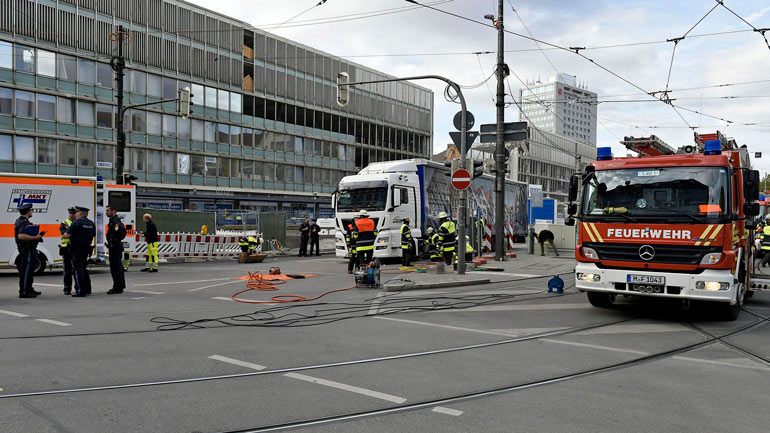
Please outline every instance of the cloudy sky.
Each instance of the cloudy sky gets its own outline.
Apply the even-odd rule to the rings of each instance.
[[[582,53],[594,63],[569,52],[542,45],[543,52],[530,40],[511,34],[505,35],[506,63],[523,81],[545,80],[559,72],[573,74],[599,96],[598,117],[598,146],[613,146],[616,154],[626,154],[619,141],[623,136],[645,136],[654,134],[675,147],[693,142],[691,125],[702,133],[721,131],[765,155],[753,164],[764,171],[770,170],[770,49],[762,36],[721,5],[703,18],[716,3],[710,0],[654,0],[644,1],[576,0],[505,0],[504,20],[506,29],[564,47],[587,47]],[[274,33],[396,76],[441,74],[463,85],[476,85],[492,74],[496,58],[494,54],[471,54],[496,50],[497,30],[401,0],[330,0],[313,8],[320,0],[191,0],[195,3]],[[445,101],[441,82],[419,82],[435,92],[434,153],[443,150],[449,141],[448,132],[454,130],[451,119],[460,106]],[[424,4],[481,22],[486,14],[497,14],[497,0],[422,0]],[[479,88],[465,91],[469,108],[475,115],[477,124],[495,121],[494,79]],[[765,0],[727,0],[723,3],[758,29],[770,28],[770,4]],[[666,89],[674,43],[665,41],[686,35],[677,45],[668,87],[681,116],[670,106],[643,94]],[[508,81],[515,96],[524,84],[512,74]],[[519,120],[516,106],[506,109],[506,121]],[[603,66],[634,85],[596,66]]]

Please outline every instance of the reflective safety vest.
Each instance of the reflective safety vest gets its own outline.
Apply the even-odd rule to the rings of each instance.
[[[455,223],[450,220],[446,220],[440,227],[438,233],[439,237],[439,241],[444,252],[451,252],[455,250],[456,231],[456,227]]]
[[[431,259],[438,258],[441,256],[439,250],[439,236],[437,233],[433,233],[428,239],[429,250]]]
[[[66,248],[69,247],[70,242],[70,238],[65,238],[64,235],[67,231],[69,227],[72,223],[72,221],[68,219],[65,219],[60,225],[60,233],[61,239],[60,244],[62,248]]]
[[[353,238],[355,240],[357,252],[373,250],[375,241],[377,235],[376,228],[374,221],[365,217],[354,222],[355,229]]]
[[[349,251],[350,255],[356,255],[356,246],[353,238],[354,228],[353,224],[349,224],[345,233],[345,241]]]
[[[250,235],[247,239],[247,244],[249,248],[250,251],[255,251],[259,244],[260,243],[258,238],[251,236]]]
[[[770,250],[770,223],[763,228],[763,230],[761,238],[761,249],[764,250]]]
[[[470,242],[471,241],[466,241],[466,247],[465,252],[466,254],[471,253],[471,255],[474,251],[474,250]]]
[[[400,234],[401,232],[401,249],[409,249],[412,245],[412,239],[411,230],[408,224],[404,223],[401,227]]]
[[[246,237],[240,237],[239,240],[238,244],[241,249],[242,252],[247,252],[249,248],[249,243]]]

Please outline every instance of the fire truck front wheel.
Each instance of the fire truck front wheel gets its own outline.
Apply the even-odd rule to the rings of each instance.
[[[46,255],[39,251],[37,253],[37,265],[34,271],[34,275],[44,275],[47,264],[47,260]]]
[[[722,310],[722,316],[724,320],[728,321],[732,321],[736,320],[740,313],[743,304],[744,296],[743,292],[743,288],[739,285],[735,291],[736,293],[734,301],[729,303],[726,303],[720,306]]]
[[[601,292],[591,291],[587,291],[587,296],[590,304],[596,307],[603,308],[610,308],[613,306],[616,296],[615,294]]]

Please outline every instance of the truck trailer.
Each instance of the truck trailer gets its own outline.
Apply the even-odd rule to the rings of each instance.
[[[575,174],[570,184],[569,224],[579,220],[575,275],[576,288],[587,293],[589,302],[597,307],[611,307],[618,295],[678,299],[687,307],[695,300],[715,304],[723,311],[725,319],[734,320],[738,316],[745,296],[750,295],[753,261],[752,242],[755,225],[754,217],[758,214],[759,173],[751,168],[748,150],[720,134],[702,136],[696,135],[696,144],[683,146],[676,151],[656,137],[635,138],[627,136],[622,143],[641,154],[637,157],[613,157],[609,147],[598,148],[598,159],[587,166],[582,178]],[[580,182],[584,186],[580,208],[574,203]]]
[[[424,251],[422,237],[429,225],[437,230],[439,226],[438,213],[445,212],[456,221],[460,193],[452,188],[449,168],[442,164],[424,159],[409,159],[374,163],[361,170],[358,174],[347,176],[341,179],[333,199],[337,231],[335,236],[336,252],[337,257],[344,257],[347,253],[344,234],[345,227],[352,222],[356,213],[361,210],[367,210],[369,217],[375,221],[378,233],[375,243],[374,257],[379,259],[401,257],[400,229],[403,217],[409,217],[412,236],[417,243],[417,251]],[[527,184],[505,180],[505,222],[514,238],[525,239],[527,228]],[[468,191],[468,215],[484,219],[485,223],[494,226],[495,206],[494,177],[484,175],[473,179]]]
[[[110,204],[115,205],[129,233],[133,233],[135,226],[135,187],[131,185],[119,185],[109,184],[96,177],[87,177],[10,173],[0,173],[0,198],[7,200],[7,208],[0,223],[0,267],[13,268],[18,254],[14,236],[14,222],[19,216],[18,205],[32,203],[34,214],[30,222],[40,226],[40,231],[47,231],[44,240],[38,246],[38,268],[34,271],[38,274],[54,267],[62,265],[62,258],[59,253],[60,237],[59,226],[68,216],[68,208],[74,206],[83,206],[90,209],[89,218],[95,221],[97,229],[92,259],[92,263],[101,264],[106,262],[105,237],[108,219],[105,213],[105,207]],[[124,248],[129,251],[132,246],[130,236],[124,240]]]

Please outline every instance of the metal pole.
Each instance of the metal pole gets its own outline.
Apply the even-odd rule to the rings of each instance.
[[[499,0],[498,5],[498,15],[496,24],[498,31],[498,42],[497,65],[496,73],[497,77],[497,99],[496,103],[497,115],[497,136],[495,152],[496,181],[495,186],[495,260],[505,260],[504,226],[505,222],[504,208],[505,204],[504,190],[505,178],[505,167],[504,126],[505,118],[504,107],[505,103],[504,74],[504,36],[503,15],[504,9],[503,0]]]
[[[457,235],[457,249],[458,253],[457,274],[461,275],[465,274],[466,267],[465,256],[466,245],[465,234],[465,228],[467,216],[467,189],[460,190]],[[465,99],[458,84],[453,83],[449,84],[456,90],[461,104],[461,142],[459,169],[466,169],[466,160],[467,144],[466,140],[467,130],[467,108]]]
[[[116,163],[116,184],[124,184],[124,164],[125,142],[125,137],[123,119],[123,83],[125,63],[123,56],[123,42],[124,28],[121,24],[118,28],[118,55],[112,58],[111,66],[116,74],[117,92],[117,113],[118,115],[116,120],[117,136]]]

